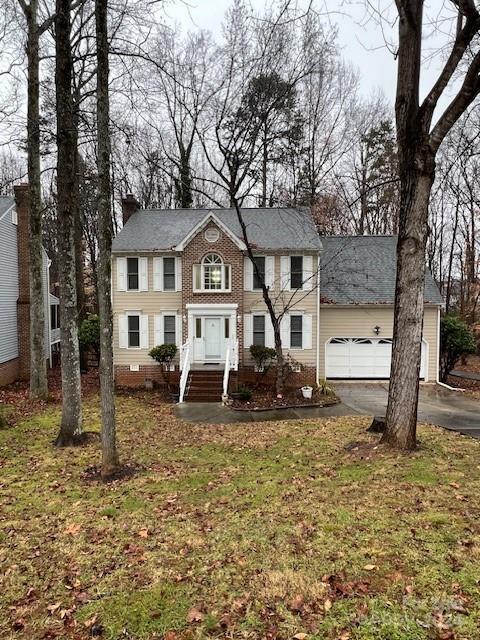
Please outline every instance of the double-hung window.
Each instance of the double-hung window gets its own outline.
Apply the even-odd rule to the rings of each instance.
[[[127,316],[128,328],[128,348],[140,348],[140,315],[136,314],[130,314]]]
[[[139,263],[138,258],[133,257],[129,257],[127,260],[127,290],[132,291],[139,290]]]
[[[256,256],[254,262],[256,263],[253,265],[253,290],[261,290],[265,281],[265,264],[266,260],[264,256]]]
[[[303,256],[290,256],[290,289],[295,290],[303,288]]]
[[[176,291],[176,286],[175,257],[163,257],[163,291]]]
[[[290,317],[290,348],[303,348],[303,315],[295,315],[291,314]]]
[[[163,315],[164,325],[164,344],[176,344],[176,315]]]
[[[253,345],[265,346],[265,315],[253,315]]]

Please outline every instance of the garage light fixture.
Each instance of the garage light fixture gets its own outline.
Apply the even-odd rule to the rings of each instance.
[[[380,334],[381,328],[380,326],[376,325],[373,329],[374,333],[378,336]]]

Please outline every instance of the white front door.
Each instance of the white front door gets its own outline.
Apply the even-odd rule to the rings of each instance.
[[[205,330],[204,339],[205,359],[208,360],[219,360],[222,356],[222,344],[221,323],[221,319],[217,317],[205,317]]]

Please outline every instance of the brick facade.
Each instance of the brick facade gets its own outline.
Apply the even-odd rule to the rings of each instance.
[[[145,386],[145,379],[149,379],[153,380],[156,386],[166,386],[161,372],[160,365],[156,364],[150,365],[139,365],[139,371],[131,371],[128,365],[114,365],[115,385],[119,387],[131,387],[133,388]],[[170,373],[170,380],[172,384],[178,384],[180,375],[178,371]]]
[[[0,387],[10,384],[19,379],[19,375],[20,361],[18,357],[9,361],[0,364]]]
[[[182,314],[186,316],[187,312],[186,304],[237,304],[237,321],[236,332],[239,345],[243,345],[243,302],[244,278],[243,253],[227,234],[212,222],[193,237],[184,250],[182,262]],[[225,264],[231,265],[231,293],[217,292],[194,292],[193,281],[193,265],[201,263],[204,256],[209,253],[215,253],[220,255]],[[205,232],[210,228],[218,229],[220,233],[219,239],[215,242],[210,242],[205,239]],[[183,343],[187,338],[188,326],[183,322]],[[241,366],[242,349],[240,349],[239,357]]]
[[[17,303],[17,320],[19,353],[18,378],[24,380],[29,379],[30,367],[30,288],[29,273],[30,261],[29,238],[29,191],[27,183],[14,186],[17,216],[18,268],[19,297]]]

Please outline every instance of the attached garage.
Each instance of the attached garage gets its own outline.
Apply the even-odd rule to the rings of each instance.
[[[330,236],[322,238],[320,287],[319,340],[318,368],[319,376],[329,379],[384,380],[389,379],[391,362],[396,274],[396,236]],[[439,355],[440,313],[443,304],[443,299],[433,278],[427,268],[425,280],[423,334],[421,369],[421,378],[426,382],[434,382],[438,379]]]
[[[333,337],[326,344],[325,363],[326,377],[330,379],[334,378],[341,379],[388,379],[390,374],[392,343],[392,338],[356,337]],[[422,341],[422,360],[420,378],[425,379],[427,366],[427,343]]]

